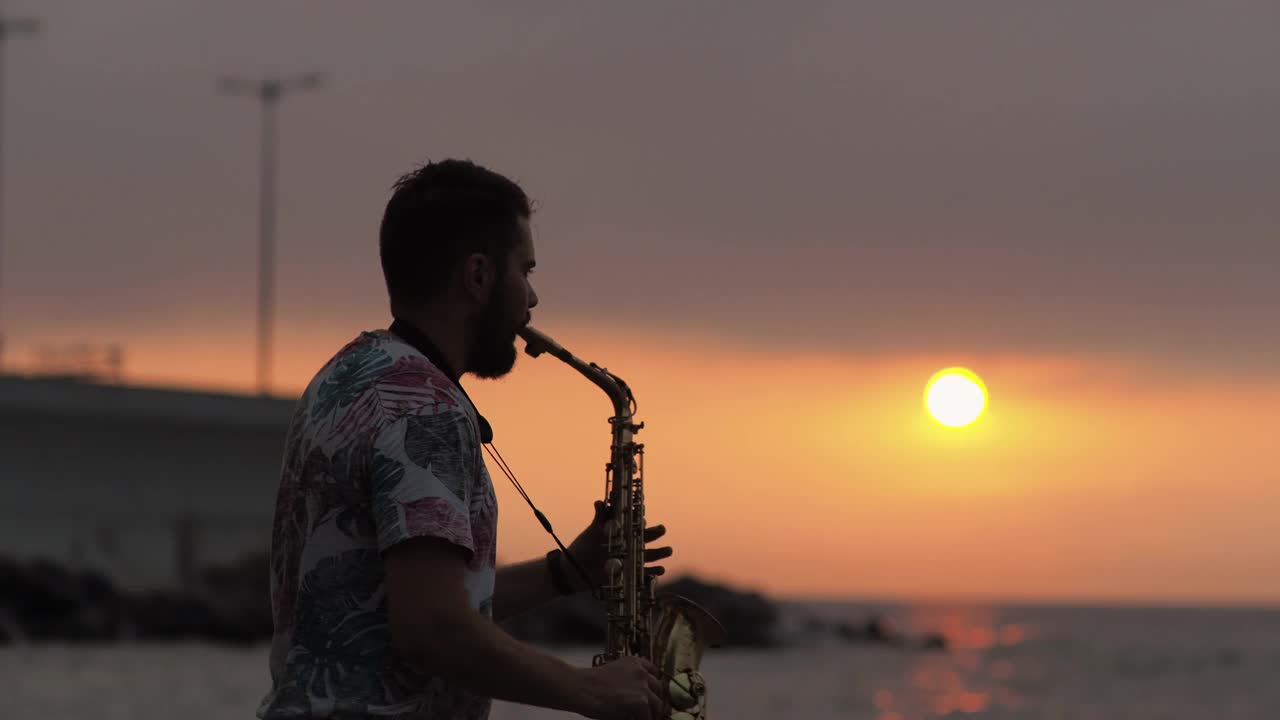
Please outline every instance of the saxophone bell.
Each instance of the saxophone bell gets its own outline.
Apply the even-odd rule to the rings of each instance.
[[[653,610],[654,646],[649,659],[659,667],[668,679],[669,694],[673,710],[695,720],[707,720],[707,698],[706,681],[700,671],[702,656],[707,647],[720,645],[726,637],[725,629],[713,615],[696,603],[680,595],[666,594],[656,598]]]

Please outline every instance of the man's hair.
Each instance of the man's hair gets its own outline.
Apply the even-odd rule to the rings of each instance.
[[[417,304],[439,297],[448,286],[451,272],[462,259],[476,251],[488,254],[504,269],[507,254],[516,242],[518,220],[530,218],[532,211],[530,201],[522,189],[510,179],[469,161],[451,159],[428,164],[403,176],[396,182],[381,223],[379,243],[382,269],[391,301],[396,304]]]

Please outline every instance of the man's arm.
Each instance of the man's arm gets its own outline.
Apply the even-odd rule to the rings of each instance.
[[[660,669],[642,658],[627,656],[595,668],[577,668],[516,640],[474,609],[464,582],[468,553],[475,552],[467,518],[452,502],[471,475],[465,468],[447,484],[439,475],[425,470],[431,455],[447,457],[466,445],[473,432],[464,416],[445,417],[429,416],[399,419],[380,429],[374,443],[382,461],[375,464],[374,481],[380,490],[372,496],[379,543],[383,558],[390,639],[397,654],[426,673],[447,678],[477,694],[496,699],[574,712],[601,720],[659,720],[670,712],[664,706],[667,688]],[[419,505],[417,512],[406,513],[404,497]],[[458,447],[451,442],[450,432],[457,433]]]
[[[545,556],[526,561],[506,565],[498,569],[495,582],[493,611],[495,621],[500,622],[545,604],[560,596],[552,581]],[[581,592],[587,589],[585,581],[561,558],[565,566],[565,575],[575,591]]]
[[[592,689],[584,671],[517,641],[470,606],[463,581],[465,562],[461,549],[435,538],[416,538],[395,545],[385,553],[387,599],[391,638],[396,651],[404,658],[428,674],[445,676],[478,694],[498,699],[585,714],[593,709]]]

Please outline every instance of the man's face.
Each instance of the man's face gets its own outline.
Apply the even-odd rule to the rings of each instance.
[[[490,379],[502,377],[514,367],[517,355],[515,344],[518,330],[529,323],[531,309],[537,305],[538,300],[530,282],[529,275],[535,265],[532,232],[527,220],[521,219],[518,223],[518,239],[503,263],[499,263],[495,287],[488,304],[480,313],[475,339],[468,355],[467,369],[476,376]]]

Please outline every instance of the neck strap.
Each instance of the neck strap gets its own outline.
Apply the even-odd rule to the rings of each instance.
[[[479,422],[481,442],[487,444],[492,442],[493,432],[491,425],[479,412],[474,403],[460,384],[460,373],[456,373],[435,344],[425,334],[409,323],[396,318],[387,330],[413,347],[444,373],[471,405]]]

